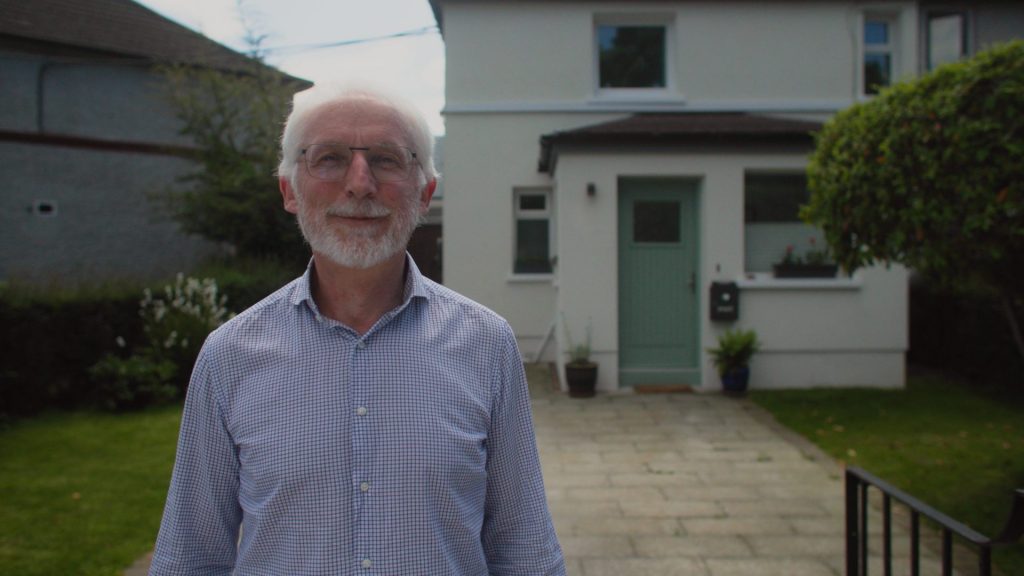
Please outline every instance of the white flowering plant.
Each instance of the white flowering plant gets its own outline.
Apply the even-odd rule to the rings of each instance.
[[[119,335],[116,340],[118,347],[131,351],[130,355],[108,354],[90,371],[100,391],[109,391],[100,402],[112,409],[136,407],[174,397],[187,386],[187,376],[207,335],[233,315],[226,307],[227,297],[219,293],[216,281],[210,278],[198,279],[179,273],[173,284],[166,285],[162,291],[155,294],[149,289],[145,290],[139,306],[146,342],[134,348]]]
[[[226,307],[227,297],[219,294],[216,282],[213,278],[197,279],[179,273],[174,284],[165,286],[162,295],[155,296],[148,288],[144,292],[144,296],[140,303],[140,315],[143,319],[149,349],[154,356],[173,360],[182,371],[190,369],[206,336],[231,316]]]

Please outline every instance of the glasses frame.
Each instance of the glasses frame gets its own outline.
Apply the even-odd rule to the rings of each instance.
[[[331,178],[327,179],[319,177],[315,175],[309,161],[308,151],[315,146],[333,146],[347,149],[351,152],[362,151],[364,155],[372,149],[377,148],[389,148],[405,150],[409,153],[411,161],[404,177],[400,179],[396,180],[387,179],[381,180],[376,173],[372,164],[371,165],[367,159],[367,163],[375,181],[379,183],[395,183],[407,181],[411,179],[413,171],[413,166],[421,166],[419,162],[418,155],[413,149],[405,146],[395,146],[382,144],[367,146],[350,146],[340,143],[325,142],[311,144],[300,150],[300,156],[309,176],[319,181],[340,181],[344,179],[348,171],[351,167],[351,161],[339,178]]]

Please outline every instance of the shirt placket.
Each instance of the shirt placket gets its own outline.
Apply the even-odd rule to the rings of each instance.
[[[353,412],[351,436],[352,440],[352,476],[350,480],[350,488],[353,492],[353,531],[355,546],[355,561],[359,574],[372,574],[374,565],[376,559],[372,557],[374,533],[374,523],[369,499],[373,497],[372,458],[372,441],[369,424],[375,407],[370,405],[369,382],[370,364],[368,356],[368,336],[357,337],[351,352],[351,381],[347,383],[351,392],[351,403],[349,407]]]

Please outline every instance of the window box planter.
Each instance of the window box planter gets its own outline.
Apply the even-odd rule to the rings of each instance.
[[[775,278],[835,278],[839,267],[835,264],[808,264],[780,263],[773,266]]]

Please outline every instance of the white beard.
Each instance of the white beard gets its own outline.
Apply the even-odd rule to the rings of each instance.
[[[400,252],[405,250],[412,234],[419,222],[419,206],[417,197],[412,196],[394,212],[371,199],[354,200],[333,205],[322,211],[314,212],[300,205],[297,215],[298,223],[304,237],[314,251],[324,256],[334,263],[347,268],[364,269],[378,265]],[[339,223],[330,221],[334,216],[391,218],[388,228],[382,232],[376,227],[349,227]]]

